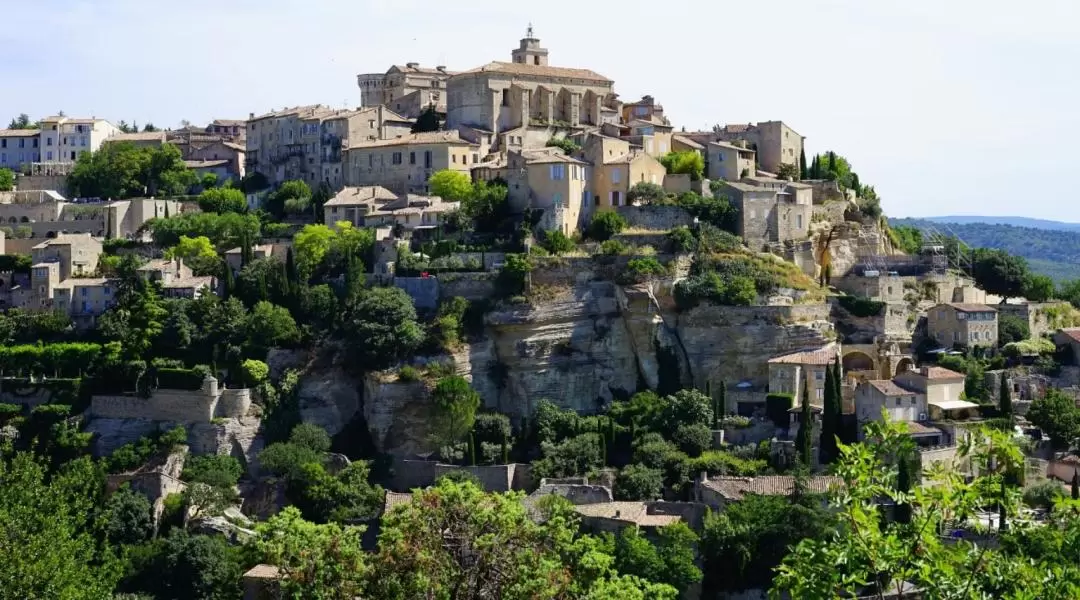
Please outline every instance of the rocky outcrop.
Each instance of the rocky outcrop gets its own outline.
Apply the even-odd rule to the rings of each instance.
[[[281,378],[286,371],[303,369],[311,358],[308,352],[304,350],[298,350],[275,348],[271,348],[268,353],[266,360],[269,370],[269,375],[271,379],[276,380]]]
[[[352,420],[362,406],[361,397],[362,383],[351,376],[342,367],[331,367],[308,371],[300,380],[296,390],[302,421],[316,424],[327,430],[330,435],[336,435]]]
[[[400,456],[430,453],[437,449],[430,432],[432,402],[428,385],[424,382],[402,382],[384,373],[376,373],[365,377],[363,413],[374,443],[381,451]]]

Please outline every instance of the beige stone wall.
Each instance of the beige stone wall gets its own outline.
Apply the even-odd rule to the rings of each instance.
[[[780,164],[788,164],[797,165],[799,160],[803,145],[802,137],[789,127],[780,121],[757,123],[758,135],[757,147],[758,151],[758,161],[765,170],[776,174]]]
[[[998,337],[998,325],[996,313],[963,313],[946,306],[938,306],[929,310],[927,314],[928,335],[944,346],[949,347],[957,343],[970,346],[996,346]]]
[[[351,148],[346,153],[348,166],[344,184],[349,186],[380,185],[397,193],[428,193],[427,181],[434,172],[444,169],[450,169],[469,174],[470,167],[479,161],[479,149],[467,143],[439,143],[435,144],[408,144]],[[431,157],[430,164],[425,160],[429,152]]]

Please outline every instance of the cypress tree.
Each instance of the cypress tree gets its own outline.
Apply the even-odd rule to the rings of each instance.
[[[607,446],[605,437],[603,435],[599,435],[598,438],[600,447],[600,451],[603,465],[607,466],[608,463],[607,458]]]
[[[474,434],[470,432],[468,443],[468,447],[470,463],[473,467],[477,464],[476,459],[476,455],[475,438]]]
[[[911,459],[904,453],[900,455],[899,460],[896,489],[900,492],[909,492],[912,484],[911,469]],[[895,516],[898,523],[909,524],[911,520],[911,507],[907,502],[897,504]]]
[[[812,416],[809,399],[808,386],[804,384],[802,394],[802,402],[800,418],[800,425],[795,442],[795,447],[800,461],[805,468],[810,469],[812,465]]]
[[[1071,488],[1071,498],[1074,500],[1080,500],[1080,469],[1074,469],[1074,475],[1072,479]]]
[[[829,151],[828,156],[828,172],[837,173],[836,153],[833,151]]]
[[[823,400],[822,425],[819,447],[819,462],[823,465],[831,463],[835,457],[837,452],[836,436],[838,435],[839,415],[837,408],[836,387],[834,383],[834,372],[830,365],[826,367]]]
[[[1011,391],[1009,388],[1006,371],[1002,370],[1000,377],[1000,397],[999,408],[1000,416],[1011,421],[1013,417],[1013,411],[1011,395]]]
[[[509,464],[509,460],[508,455],[509,455],[508,446],[508,441],[505,432],[501,444],[501,448],[502,464]]]
[[[800,148],[800,180],[808,179],[808,168],[806,159],[805,148]]]
[[[168,219],[170,216],[169,204],[166,200],[164,211],[164,218]]]
[[[726,384],[724,380],[721,380],[718,387],[718,398],[717,402],[719,407],[720,407],[721,411],[726,412],[727,408],[726,401]]]
[[[225,271],[224,272],[222,294],[224,301],[233,295],[235,291],[235,281],[232,266],[226,263],[224,267]]]

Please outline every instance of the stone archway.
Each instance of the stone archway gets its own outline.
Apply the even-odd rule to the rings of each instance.
[[[57,235],[55,231],[48,231],[45,237],[48,238],[52,239],[57,237]]]
[[[845,352],[842,358],[842,365],[845,372],[852,371],[877,371],[876,362],[872,356],[862,351],[855,350]]]
[[[904,357],[899,360],[896,366],[895,375],[899,375],[900,374],[915,369],[915,364],[912,358]]]

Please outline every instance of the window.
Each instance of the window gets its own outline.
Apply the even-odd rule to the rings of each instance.
[[[796,215],[796,228],[798,229],[802,229],[803,227],[803,217],[801,214],[797,214],[799,215]]]
[[[645,140],[645,152],[651,154],[653,149],[652,144],[652,140]]]
[[[87,138],[84,136],[80,138],[80,145],[84,147],[87,146]]]
[[[984,334],[984,339],[988,341],[991,340],[991,332],[989,331],[985,331]]]
[[[88,294],[88,289],[84,287],[83,286],[80,290],[81,296],[86,297]]]
[[[331,213],[336,215],[338,211],[338,208],[336,207],[332,207]]]
[[[452,163],[456,164],[457,162],[457,155],[453,154],[451,154]]]
[[[415,165],[416,163],[416,153],[414,152],[410,152],[409,159],[409,164],[411,165]]]
[[[648,108],[644,106],[636,106],[633,113],[637,116],[643,116],[648,114]]]
[[[424,156],[424,164],[425,168],[431,168],[432,164],[432,153],[429,149],[429,151],[425,151]]]
[[[912,397],[909,397],[909,404],[913,406],[916,404],[916,399],[914,396],[910,396]]]
[[[824,379],[824,372],[820,371],[816,371],[814,374],[814,379],[817,381],[823,381]]]
[[[560,164],[550,165],[550,178],[553,180],[560,180],[564,179],[565,173],[565,165]]]
[[[953,335],[953,339],[954,343],[959,342],[961,341],[959,332],[954,332]]]
[[[724,157],[722,153],[718,153],[716,156],[716,161],[718,162],[722,162],[724,161]]]
[[[477,165],[479,156],[477,153],[473,153],[472,156],[472,163]]]
[[[48,151],[47,154],[47,160],[51,161],[53,159],[53,155],[52,151]]]
[[[53,138],[49,137],[48,139],[47,137],[47,146],[52,146],[53,144]]]
[[[612,182],[617,183],[619,183],[621,179],[621,172],[619,168],[616,168],[612,170]]]
[[[371,119],[368,123],[369,123],[369,129],[374,129],[375,127],[375,120]]]
[[[374,159],[374,155],[373,154],[369,154],[368,156],[369,160],[369,168],[373,168]]]
[[[588,206],[589,204],[590,197],[590,193],[587,189],[582,192],[582,205],[584,206]]]
[[[509,106],[509,88],[503,88],[501,92],[501,105],[505,107],[505,106]]]
[[[611,206],[619,206],[621,200],[619,191],[611,191]]]
[[[895,401],[895,406],[899,407],[901,404],[901,398],[896,398]]]
[[[70,154],[71,161],[76,159],[76,152],[72,151]]]
[[[816,399],[821,400],[823,399],[823,389],[817,389],[816,392]]]
[[[0,148],[7,148],[7,140],[5,139],[0,139]]]

